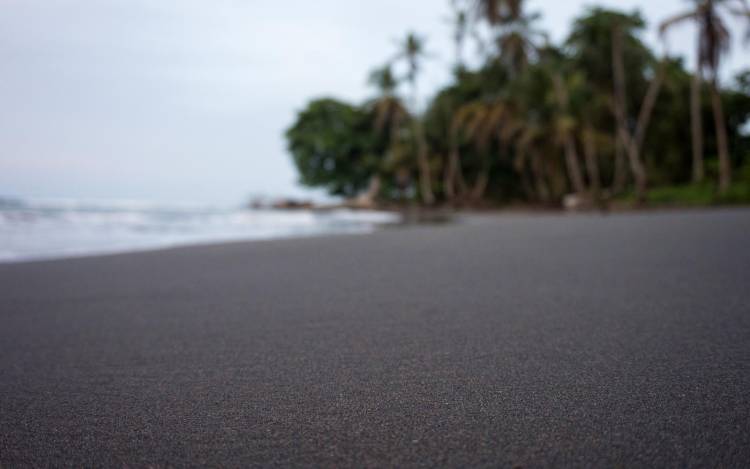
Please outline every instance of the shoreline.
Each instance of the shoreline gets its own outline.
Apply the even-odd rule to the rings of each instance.
[[[383,231],[470,223],[477,221],[521,217],[527,218],[544,217],[612,217],[643,214],[647,215],[672,214],[695,214],[719,212],[744,211],[750,210],[750,206],[727,205],[710,207],[645,207],[621,210],[587,210],[573,211],[569,210],[521,207],[484,209],[468,211],[464,210],[426,209],[418,207],[406,210],[380,208],[376,211],[397,214],[401,217],[400,221],[382,223],[360,232],[337,232],[281,235],[255,238],[222,239],[199,241],[178,242],[173,244],[81,252],[74,252],[45,256],[11,259],[0,259],[0,266],[95,258],[188,249],[212,246],[282,242],[309,239],[322,239],[344,237],[360,237]]]
[[[49,205],[24,205],[0,209],[0,262],[18,262],[23,260],[62,258],[147,250],[210,243],[308,236],[332,233],[365,233],[380,225],[398,221],[396,215],[384,212],[356,212],[349,210],[337,210],[326,213],[273,210],[247,210],[238,208],[184,209],[165,205],[147,208],[100,205],[95,208],[81,204],[50,203]]]
[[[313,233],[309,234],[240,239],[193,241],[149,247],[139,247],[90,252],[81,252],[39,257],[4,260],[0,260],[0,266],[33,263],[53,262],[82,259],[119,256],[125,256],[131,254],[154,253],[177,250],[216,246],[278,242],[320,238],[323,239],[339,237],[356,237],[365,236],[386,227],[385,226],[368,231],[352,232]]]

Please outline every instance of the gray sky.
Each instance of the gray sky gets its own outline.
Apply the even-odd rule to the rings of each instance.
[[[238,203],[252,194],[301,195],[282,134],[309,98],[327,95],[359,101],[371,95],[366,85],[367,72],[393,55],[394,41],[410,28],[428,37],[428,48],[437,56],[427,65],[422,87],[426,93],[447,82],[452,55],[447,0],[393,0],[363,1],[339,0],[113,0],[0,0],[0,196],[138,199],[142,200]],[[570,21],[591,1],[530,0],[530,7],[543,13],[542,24],[557,41],[566,35]],[[611,0],[597,3],[630,10],[639,6],[652,24],[688,6],[684,0]],[[672,51],[691,52],[694,40],[691,27],[683,27],[670,36]],[[750,66],[750,57],[738,42],[728,63],[730,71]],[[656,33],[650,32],[648,40],[656,45]]]

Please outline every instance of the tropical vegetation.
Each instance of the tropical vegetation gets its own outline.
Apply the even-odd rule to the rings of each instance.
[[[418,89],[428,54],[427,39],[415,33],[406,34],[391,59],[369,73],[374,95],[364,103],[348,103],[333,98],[317,99],[307,104],[287,132],[288,147],[305,185],[324,188],[331,194],[369,204],[420,203],[426,205],[479,206],[518,203],[558,206],[571,199],[594,206],[619,201],[638,203],[680,202],[681,197],[692,203],[750,203],[750,70],[722,82],[721,61],[731,43],[727,21],[734,17],[750,27],[750,10],[744,0],[694,0],[687,11],[664,20],[658,27],[666,45],[673,25],[692,21],[697,32],[696,68],[688,71],[681,58],[653,52],[642,39],[648,25],[640,13],[590,7],[576,18],[566,39],[554,44],[538,26],[540,15],[527,10],[525,0],[452,0],[454,35],[453,80],[423,104],[418,101]],[[474,42],[482,58],[478,66],[469,66],[464,57],[468,42]]]

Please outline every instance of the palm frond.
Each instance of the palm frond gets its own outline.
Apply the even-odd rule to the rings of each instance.
[[[662,36],[672,27],[687,20],[695,20],[698,14],[696,10],[690,10],[685,12],[675,15],[663,21],[659,26],[659,32]]]

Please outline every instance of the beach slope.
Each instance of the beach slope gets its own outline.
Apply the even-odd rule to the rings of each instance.
[[[610,215],[487,216],[449,225],[391,229],[368,235],[225,244],[99,257],[0,265],[0,466],[166,467],[171,466],[512,466],[744,466],[750,454],[750,210]]]

